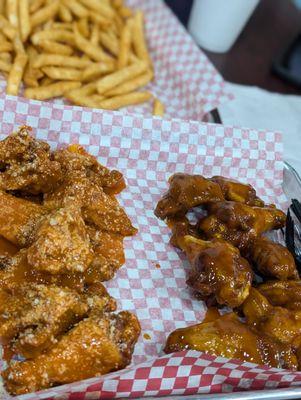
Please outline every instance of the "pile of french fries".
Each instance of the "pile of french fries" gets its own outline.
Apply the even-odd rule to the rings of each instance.
[[[111,110],[148,101],[153,101],[153,114],[162,116],[164,112],[164,105],[148,91],[142,90],[154,77],[152,63],[148,50],[144,30],[144,16],[140,10],[134,11],[124,5],[122,0],[0,0],[0,70],[7,78],[7,94],[18,95],[23,83],[25,87],[24,95],[30,99],[45,100],[62,96],[77,105]]]

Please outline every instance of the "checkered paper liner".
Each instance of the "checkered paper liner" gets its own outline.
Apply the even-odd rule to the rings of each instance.
[[[227,90],[223,79],[205,55],[197,46],[181,24],[162,0],[128,0],[128,4],[136,9],[142,9],[145,15],[146,25],[146,33],[155,72],[155,79],[147,88],[164,103],[166,110],[166,116],[186,119],[203,120],[206,113],[217,107],[222,103],[228,101],[233,97]],[[146,115],[152,115],[152,105],[150,102],[144,105],[131,106],[125,109],[128,113],[140,113]],[[2,77],[0,84],[2,91],[6,86],[6,82]],[[49,100],[59,104],[63,104],[62,99]]]
[[[125,240],[126,263],[118,272],[115,278],[106,284],[111,295],[118,300],[118,310],[132,310],[138,317],[142,327],[142,334],[136,346],[131,368],[111,375],[44,391],[39,394],[30,394],[19,398],[30,400],[63,398],[68,400],[83,399],[97,399],[101,397],[117,397],[223,391],[241,387],[256,388],[291,384],[299,381],[299,375],[236,362],[223,360],[191,352],[160,358],[167,335],[174,329],[201,321],[206,310],[203,302],[195,300],[185,285],[185,277],[187,266],[182,257],[169,243],[169,231],[165,224],[154,216],[153,210],[162,193],[166,190],[168,177],[175,172],[200,173],[206,176],[221,175],[239,179],[253,184],[265,201],[280,203],[283,199],[281,188],[282,176],[282,148],[280,133],[220,126],[176,119],[146,118],[139,116],[34,101],[3,95],[0,99],[0,135],[1,139],[21,125],[26,124],[34,128],[33,133],[40,139],[47,140],[53,148],[71,143],[79,143],[108,167],[122,171],[127,181],[127,187],[118,197],[139,232],[136,236]]]

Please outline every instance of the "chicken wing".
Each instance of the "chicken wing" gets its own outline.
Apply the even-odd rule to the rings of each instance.
[[[263,332],[272,339],[280,342],[280,343],[293,345],[298,348],[301,343],[301,310],[289,310],[285,308],[276,306],[272,306],[262,294],[254,288],[252,288],[248,297],[242,306],[243,312],[249,325],[254,327],[259,333]]]
[[[238,359],[259,364],[265,364],[271,367],[282,368],[287,368],[292,370],[296,370],[298,365],[295,355],[290,347],[276,343],[268,337],[258,334],[240,321],[235,313],[228,313],[213,321],[202,323],[175,330],[168,337],[164,351],[168,353],[189,349],[208,353],[212,355]]]
[[[54,152],[54,159],[61,165],[64,175],[65,176],[76,175],[80,177],[85,177],[98,186],[103,188],[106,193],[112,194],[116,194],[125,188],[125,183],[122,174],[116,170],[110,170],[99,163],[95,157],[86,152],[82,146],[74,144],[64,149]]]
[[[23,125],[18,131],[0,142],[0,189],[5,190],[20,190],[26,193],[35,194],[48,192],[58,185],[62,178],[62,172],[60,164],[52,159],[50,151],[50,146],[45,142],[35,139],[29,135],[31,128]]]
[[[197,228],[206,235],[208,239],[215,238],[221,238],[227,240],[233,245],[241,250],[245,250],[251,243],[257,237],[267,230],[278,229],[284,226],[286,219],[286,215],[282,211],[272,207],[251,207],[246,204],[230,201],[212,203],[207,206],[208,212],[208,216],[200,220]]]
[[[34,242],[28,250],[27,257],[29,264],[35,269],[48,272],[53,274],[71,272],[84,272],[92,262],[94,256],[88,233],[81,215],[81,209],[74,203],[52,212],[45,218],[37,229]]]
[[[192,266],[192,270],[187,282],[197,293],[198,297],[209,300],[215,299],[219,305],[226,305],[230,307],[238,307],[245,300],[249,293],[252,279],[252,273],[251,268],[247,261],[239,255],[239,251],[230,244],[222,240],[203,241],[188,235],[178,239],[178,243],[180,247],[186,254]]]
[[[91,317],[82,321],[62,337],[54,347],[33,359],[28,361],[11,363],[9,367],[2,373],[6,388],[11,394],[18,395],[35,391],[52,386],[81,380],[102,375],[109,372],[119,370],[129,364],[135,344],[140,334],[140,326],[136,317],[128,312],[122,312],[116,315],[107,315]]]
[[[263,237],[258,237],[251,246],[249,252],[249,258],[255,265],[260,274],[264,276],[281,280],[294,279],[298,279],[299,275],[296,267],[294,259],[292,255],[287,248],[278,243],[271,241],[267,238]]]
[[[36,227],[47,211],[42,206],[20,198],[18,198],[4,192],[0,191],[0,235],[17,246],[24,247],[30,244],[33,240]]]
[[[261,294],[266,297],[271,304],[275,306],[281,306],[293,310],[301,310],[301,281],[290,280],[288,281],[272,281],[261,284],[257,287]]]
[[[244,184],[235,180],[230,179],[220,176],[213,176],[210,180],[216,183],[220,186],[224,196],[226,200],[244,203],[251,206],[256,206],[263,207],[264,203],[261,199],[257,197],[256,191],[252,186],[248,184]]]
[[[157,217],[162,219],[179,214],[184,215],[190,208],[198,206],[205,203],[219,201],[224,199],[220,186],[216,183],[209,180],[200,175],[192,175],[180,173],[176,173],[169,178],[169,189],[160,201],[159,201],[155,210],[155,214]]]
[[[59,208],[71,202],[77,202],[81,207],[83,217],[85,221],[96,226],[100,230],[105,231],[109,231],[114,233],[118,233],[124,236],[130,236],[136,233],[137,231],[132,225],[130,220],[123,209],[114,197],[107,194],[99,187],[88,179],[74,176],[71,176],[65,180],[63,185],[53,192],[49,194],[45,195],[44,205],[51,209]]]

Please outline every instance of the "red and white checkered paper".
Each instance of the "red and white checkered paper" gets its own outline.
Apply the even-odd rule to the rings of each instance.
[[[33,133],[40,139],[46,140],[54,147],[71,143],[79,143],[108,167],[122,171],[127,181],[127,187],[119,196],[120,201],[139,230],[137,236],[125,239],[126,263],[118,272],[115,278],[106,284],[111,295],[117,299],[119,310],[130,310],[138,315],[142,328],[142,334],[136,346],[131,368],[111,375],[44,391],[39,394],[30,394],[19,398],[28,400],[57,399],[63,394],[66,400],[94,399],[116,397],[229,391],[241,388],[255,388],[287,386],[298,383],[301,378],[299,373],[283,372],[236,361],[230,361],[194,352],[183,353],[160,357],[167,335],[174,329],[201,321],[206,310],[203,303],[193,298],[185,284],[185,273],[187,266],[176,250],[169,245],[169,231],[165,224],[154,216],[153,211],[157,202],[167,187],[167,177],[176,172],[200,173],[206,176],[222,175],[240,179],[254,185],[265,200],[271,202],[282,199],[281,183],[282,179],[282,148],[280,133],[237,128],[171,119],[170,120],[89,109],[27,100],[10,96],[1,96],[0,101],[0,135],[1,139],[21,125],[26,124],[34,128]]]
[[[155,72],[155,79],[147,88],[164,103],[166,110],[166,117],[171,117],[198,120],[203,120],[206,113],[233,97],[227,92],[224,80],[205,55],[197,46],[181,24],[162,0],[128,0],[127,3],[134,8],[143,10],[145,14],[146,28],[146,34]],[[140,113],[147,115],[152,115],[152,105],[150,102],[143,105],[132,106],[125,109],[128,113]],[[6,81],[2,78],[0,82],[0,88],[5,89]],[[49,100],[59,104],[63,104],[62,99]]]

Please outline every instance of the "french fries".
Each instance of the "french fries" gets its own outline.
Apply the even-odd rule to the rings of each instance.
[[[125,5],[123,0],[0,0],[0,70],[7,78],[7,94],[18,95],[23,83],[25,87],[24,94],[28,98],[44,100],[62,96],[76,105],[98,108],[115,109],[148,101],[153,98],[152,94],[143,88],[150,83],[154,76],[152,64],[148,50],[144,30],[144,16],[140,10],[132,10]],[[153,103],[153,114],[162,116],[165,106],[156,98]]]

